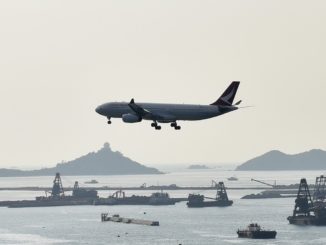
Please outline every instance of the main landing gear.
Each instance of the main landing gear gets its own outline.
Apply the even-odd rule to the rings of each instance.
[[[112,119],[108,117],[108,119],[107,123],[110,124],[112,123],[111,120]]]
[[[182,127],[176,124],[178,123],[174,122],[170,124],[172,128],[173,126],[175,129],[176,130],[180,130],[181,128]]]
[[[156,131],[157,130],[161,130],[161,126],[158,125],[156,121],[155,120],[152,124],[151,122],[151,127],[154,127]]]
[[[161,130],[161,126],[156,123],[158,122],[154,121],[155,122],[151,123],[151,127],[153,127],[157,130]],[[177,125],[177,124],[176,122],[172,122],[170,125],[176,129],[174,130],[180,130],[181,128],[181,126]]]

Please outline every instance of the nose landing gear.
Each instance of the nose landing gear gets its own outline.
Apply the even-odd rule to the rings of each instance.
[[[110,124],[112,123],[111,120],[112,119],[108,117],[107,119],[108,119],[107,123]]]

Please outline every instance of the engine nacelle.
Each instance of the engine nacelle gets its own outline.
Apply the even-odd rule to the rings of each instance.
[[[142,121],[142,118],[134,114],[129,113],[127,114],[123,114],[122,117],[123,122],[128,123],[134,123]]]

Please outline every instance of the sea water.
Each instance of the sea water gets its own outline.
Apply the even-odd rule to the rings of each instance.
[[[233,206],[221,208],[213,207],[193,209],[187,208],[186,203],[181,202],[171,206],[73,206],[24,208],[12,209],[0,207],[0,244],[160,244],[301,244],[326,244],[326,227],[302,226],[290,225],[286,218],[291,215],[294,207],[294,198],[249,200],[241,199],[242,195],[259,192],[256,190],[228,190],[229,198],[234,201]],[[79,181],[81,186],[93,186],[83,182],[96,178],[99,182],[96,186],[139,186],[143,183],[150,185],[163,185],[176,184],[180,186],[209,186],[212,179],[225,182],[226,186],[235,187],[262,187],[262,185],[251,181],[251,178],[263,180],[272,184],[276,178],[278,184],[298,184],[301,177],[306,177],[309,183],[313,183],[316,176],[324,174],[320,171],[280,172],[239,172],[215,170],[194,170],[158,175],[100,176],[62,176],[63,186],[72,186],[75,180]],[[268,229],[274,229],[278,232],[275,240],[263,241],[238,238],[236,232],[238,228],[244,228],[251,222],[256,222]],[[26,177],[22,178],[0,178],[0,187],[47,186],[51,186],[53,177]],[[104,212],[117,213],[124,217],[136,218],[160,221],[160,226],[156,227],[108,222],[101,222],[100,214]],[[38,195],[43,195],[43,192],[25,191],[0,191],[0,200],[9,200],[32,199]],[[214,197],[215,192],[211,190],[197,191],[177,190],[179,191],[168,191],[172,197],[185,197],[190,191]],[[126,191],[126,195],[139,194],[149,195],[151,191]],[[229,176],[237,176],[240,181],[226,181]],[[100,196],[108,196],[113,191],[100,191]]]

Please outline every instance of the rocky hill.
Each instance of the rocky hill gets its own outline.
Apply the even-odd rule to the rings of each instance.
[[[123,154],[117,151],[116,152],[112,151],[109,144],[105,143],[103,147],[99,151],[95,152],[88,153],[88,154],[71,161],[63,163],[58,164],[52,168],[47,168],[36,170],[25,171],[13,169],[0,169],[0,177],[32,176],[51,176],[58,172],[59,172],[63,175],[116,175],[139,174],[161,174],[161,172],[154,168],[147,167],[124,156]]]
[[[265,171],[272,170],[326,170],[326,151],[313,149],[309,151],[297,154],[292,155],[286,154],[282,152],[274,150],[266,153],[258,157],[252,159],[242,164],[235,169],[240,171],[263,170],[267,170]]]

